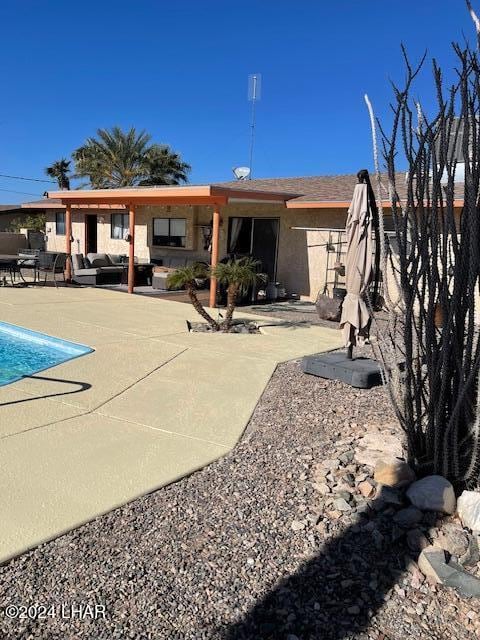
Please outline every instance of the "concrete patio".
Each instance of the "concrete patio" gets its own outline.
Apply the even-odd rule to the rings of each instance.
[[[276,324],[264,327],[262,335],[228,335],[188,334],[185,321],[198,319],[190,306],[181,303],[90,288],[3,288],[0,295],[0,320],[94,347],[92,353],[0,389],[0,452],[1,484],[0,563],[142,495],[189,474],[229,452],[241,436],[269,378],[279,362],[341,346],[340,332],[317,326]],[[262,316],[261,323],[270,324]]]

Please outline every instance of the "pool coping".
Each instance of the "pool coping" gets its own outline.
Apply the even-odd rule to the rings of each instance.
[[[55,337],[48,334],[32,330],[16,324],[0,321],[0,335],[3,333],[31,342],[48,346],[51,345],[60,352],[61,351],[70,352],[68,356],[57,361],[49,365],[33,369],[26,373],[15,376],[4,382],[0,381],[0,387],[6,386],[48,370],[59,365],[81,357],[95,351],[93,348],[86,345]]]

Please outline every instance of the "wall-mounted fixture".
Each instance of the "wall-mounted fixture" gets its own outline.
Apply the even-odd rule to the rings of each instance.
[[[209,250],[210,248],[212,238],[213,224],[211,221],[208,225],[202,225],[201,228],[204,242],[203,245],[204,250]]]
[[[204,250],[211,251],[211,244],[213,232],[213,219],[207,224],[200,224],[194,225],[201,229],[203,238],[203,246]],[[222,226],[223,222],[221,219],[220,223],[220,227]]]

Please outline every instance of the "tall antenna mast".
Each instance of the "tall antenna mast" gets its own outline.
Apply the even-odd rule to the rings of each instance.
[[[261,74],[258,73],[249,75],[248,84],[248,99],[252,102],[251,119],[251,132],[250,143],[249,166],[250,170],[249,179],[251,179],[253,175],[253,157],[255,137],[256,115],[256,102],[261,98]]]

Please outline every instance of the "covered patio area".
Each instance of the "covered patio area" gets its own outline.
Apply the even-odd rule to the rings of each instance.
[[[65,248],[67,256],[67,282],[72,280],[72,244],[74,239],[72,233],[72,210],[80,208],[113,207],[128,210],[128,229],[124,238],[128,243],[128,293],[133,293],[135,288],[136,215],[139,207],[152,207],[156,206],[173,207],[211,207],[210,236],[210,266],[215,267],[219,260],[219,239],[222,220],[222,207],[234,204],[275,204],[285,207],[286,202],[297,195],[283,192],[252,190],[245,188],[238,189],[213,185],[200,186],[144,187],[97,190],[66,190],[48,193],[48,197],[58,201],[65,206]],[[217,282],[213,277],[210,281],[209,306],[213,308],[216,304],[217,290]],[[183,247],[177,247],[181,253]]]

